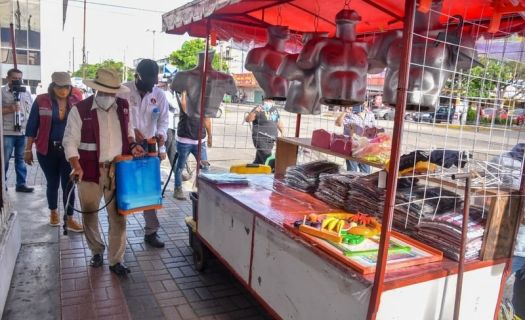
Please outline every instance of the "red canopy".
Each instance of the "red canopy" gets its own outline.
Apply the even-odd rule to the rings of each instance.
[[[233,39],[237,41],[250,40],[257,42],[266,42],[266,33],[265,29],[268,24],[288,26],[293,32],[298,33],[310,31],[327,31],[332,34],[335,32],[335,16],[345,5],[345,0],[195,0],[179,8],[173,10],[163,15],[163,32],[175,34],[182,34],[186,33],[194,37],[206,37],[206,25],[209,19],[212,25],[211,31],[221,40]],[[358,33],[382,32],[388,30],[401,28],[404,14],[404,1],[398,0],[353,0],[349,2],[349,7],[359,13],[362,19],[357,28]],[[517,16],[520,10],[522,15],[525,7],[525,0],[472,0],[468,1],[444,0],[442,11],[444,23],[448,20],[447,16],[461,15],[467,21],[483,21],[487,26],[493,16],[500,12],[504,15],[510,15]],[[519,17],[519,22],[523,24],[523,19]],[[419,0],[425,2],[430,0]]]

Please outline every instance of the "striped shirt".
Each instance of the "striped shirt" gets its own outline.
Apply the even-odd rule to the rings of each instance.
[[[358,114],[351,112],[346,113],[343,121],[344,129],[344,135],[350,135],[351,131],[357,135],[362,136],[365,128],[368,127],[376,127],[376,120],[373,113],[368,111],[363,112],[365,113]]]

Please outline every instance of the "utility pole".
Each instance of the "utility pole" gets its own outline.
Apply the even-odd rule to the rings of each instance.
[[[75,71],[75,37],[73,37],[72,40],[72,73],[76,72]]]
[[[82,62],[83,66],[82,71],[82,77],[85,78],[86,66],[85,68],[86,62],[86,49],[85,45],[86,41],[86,6],[87,0],[84,0],[84,4],[83,21],[83,38],[82,57]]]
[[[156,30],[148,29],[147,28],[146,32],[152,32],[153,39],[152,40],[152,60],[155,60],[155,36]]]

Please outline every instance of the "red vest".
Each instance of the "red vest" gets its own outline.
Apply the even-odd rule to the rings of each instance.
[[[82,121],[81,134],[81,144],[78,149],[80,158],[79,162],[84,173],[83,180],[98,183],[100,175],[99,166],[99,152],[100,136],[98,119],[96,109],[91,110],[93,103],[94,95],[78,103],[77,108]],[[116,103],[122,138],[122,155],[130,155],[128,137],[129,109],[128,101],[117,97]]]
[[[39,125],[35,141],[37,152],[43,155],[47,155],[48,151],[49,138],[52,124],[52,105],[53,103],[49,94],[41,94],[36,97],[36,102],[38,107],[39,121]],[[75,96],[69,96],[67,106],[68,112],[72,106],[79,101]]]

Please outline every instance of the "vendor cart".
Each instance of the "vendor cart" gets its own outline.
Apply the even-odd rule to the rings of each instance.
[[[373,47],[384,34],[399,34],[395,75],[397,96],[389,161],[385,163],[330,151],[319,147],[308,137],[300,137],[301,113],[296,116],[295,137],[277,138],[275,175],[247,175],[248,185],[227,185],[198,179],[198,198],[193,194],[194,216],[188,219],[196,269],[202,270],[210,253],[215,255],[276,319],[496,319],[512,255],[514,240],[525,203],[525,178],[513,186],[502,183],[505,174],[501,164],[487,160],[523,141],[522,127],[514,128],[512,122],[497,126],[494,118],[483,124],[478,117],[473,126],[461,126],[405,123],[406,108],[415,94],[408,89],[412,84],[411,67],[420,63],[412,59],[413,44],[419,41],[418,48],[451,44],[474,51],[474,44],[467,45],[460,41],[463,28],[479,42],[481,38],[487,44],[508,39],[517,34],[523,36],[525,3],[503,0],[459,2],[455,1],[408,0],[403,3],[392,0],[317,1],[309,0],[196,0],[163,15],[163,30],[168,33],[206,38],[206,57],[211,43],[218,39],[252,43],[256,47],[265,43],[267,27],[271,25],[287,26],[292,36],[287,45],[291,51],[302,48],[298,37],[305,32],[326,31],[333,37],[335,28],[334,18],[340,9],[351,8],[360,14],[361,20],[357,25],[357,38],[369,42],[375,51],[390,50],[387,45]],[[363,162],[389,172],[381,211],[382,225],[378,254],[372,273],[361,272],[345,258],[294,229],[293,224],[307,215],[339,211],[314,196],[291,189],[283,180],[286,168],[295,165],[299,148],[326,153],[344,159]],[[482,205],[488,212],[479,256],[468,261],[464,258],[467,227],[463,228],[462,250],[457,261],[447,257],[397,269],[388,262],[390,240],[397,237],[411,241],[407,235],[392,232],[395,211],[399,205],[396,201],[401,156],[413,150],[433,150],[452,145],[458,149],[471,151],[469,166],[408,175],[424,184],[444,190],[454,190],[463,197],[465,215],[468,219],[470,202]],[[471,81],[489,76],[471,73],[475,59],[467,53],[472,65],[460,69],[457,62],[447,81]],[[441,26],[439,30],[422,30],[415,18],[417,12],[438,15]],[[201,124],[205,113],[206,79],[203,75],[201,90]],[[443,253],[427,244],[417,245],[432,258]],[[487,51],[486,55],[502,62],[507,55],[504,50],[499,54]],[[463,91],[462,96],[482,105],[488,101],[480,96],[470,97]],[[516,70],[523,66],[522,50],[514,59]],[[451,90],[441,90],[440,96],[456,97],[453,85]],[[498,77],[486,80],[500,84],[504,81]],[[518,176],[524,175],[522,162]],[[478,138],[484,131],[488,139]],[[432,6],[437,3],[441,6],[438,11]],[[420,107],[417,112],[429,111]],[[517,41],[523,45],[523,37]]]

